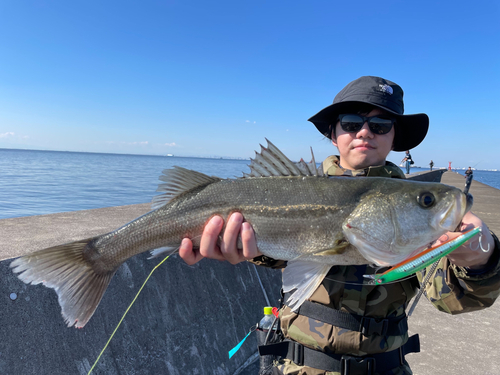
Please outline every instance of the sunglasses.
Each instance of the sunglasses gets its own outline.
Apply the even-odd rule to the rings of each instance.
[[[368,124],[369,128],[372,133],[380,135],[387,134],[391,130],[393,126],[396,121],[395,119],[382,116],[375,116],[367,117],[355,114],[343,114],[338,117],[340,122],[341,128],[346,132],[354,133],[360,131],[366,121]]]

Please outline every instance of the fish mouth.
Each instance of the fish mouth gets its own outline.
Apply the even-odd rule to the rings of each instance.
[[[465,194],[461,193],[455,197],[455,201],[443,214],[436,217],[437,222],[435,227],[450,231],[454,231],[462,219],[466,212],[468,212],[472,206],[473,199],[471,194]]]

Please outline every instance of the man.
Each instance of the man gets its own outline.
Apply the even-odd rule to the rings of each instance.
[[[429,164],[430,168],[430,170],[431,172],[434,165],[433,160],[431,160]]]
[[[409,154],[409,150],[408,150],[406,151],[405,152],[405,156],[401,162],[401,163],[405,163],[406,170],[406,174],[410,174],[410,170],[412,162],[412,158],[410,152]]]
[[[469,166],[467,170],[465,172],[465,176],[466,178],[473,175],[473,172],[470,166]]]
[[[419,349],[415,336],[409,339],[405,311],[419,284],[416,277],[391,284],[376,286],[363,285],[363,274],[367,274],[368,265],[356,266],[334,266],[314,293],[296,313],[285,304],[280,311],[281,330],[286,340],[269,350],[280,356],[273,369],[273,374],[320,375],[356,375],[360,374],[385,375],[413,374],[403,356]],[[413,149],[424,139],[428,128],[428,118],[426,114],[403,115],[403,91],[396,83],[377,77],[362,77],[347,85],[335,98],[333,103],[309,119],[321,133],[330,138],[339,151],[339,156],[332,156],[323,161],[323,171],[329,175],[399,178],[406,178],[401,170],[385,159],[391,150],[400,151]],[[460,228],[462,232],[477,226],[483,227],[481,246],[490,252],[472,251],[468,242],[441,260],[426,289],[427,294],[439,310],[454,313],[477,310],[490,306],[499,294],[500,284],[499,265],[500,243],[477,216],[469,212],[464,217]],[[252,228],[239,213],[234,213],[228,219],[225,231],[218,246],[218,237],[225,219],[216,216],[208,222],[203,233],[199,250],[193,250],[191,240],[184,239],[179,251],[182,258],[190,265],[205,257],[229,261],[234,264],[246,260],[272,267],[285,267],[287,262],[270,259],[259,254]],[[442,241],[459,236],[460,232],[451,232],[441,238]],[[244,248],[240,252],[236,247],[239,234]]]

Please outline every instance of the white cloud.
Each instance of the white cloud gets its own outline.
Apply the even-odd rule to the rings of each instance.
[[[177,146],[175,142],[171,143],[165,143],[165,146],[174,147],[176,147]]]
[[[0,133],[0,138],[6,138],[10,136],[14,136],[16,134],[13,132],[8,132],[4,133]]]

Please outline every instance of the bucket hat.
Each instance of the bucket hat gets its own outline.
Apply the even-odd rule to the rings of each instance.
[[[396,120],[395,124],[394,151],[405,151],[413,148],[420,144],[427,134],[429,123],[429,118],[425,113],[404,115],[403,89],[394,82],[379,77],[369,76],[364,76],[351,82],[338,93],[335,97],[332,104],[323,109],[309,119],[323,135],[331,139],[330,125],[336,123],[339,115],[355,111],[356,103],[366,103],[382,109],[393,115]]]

